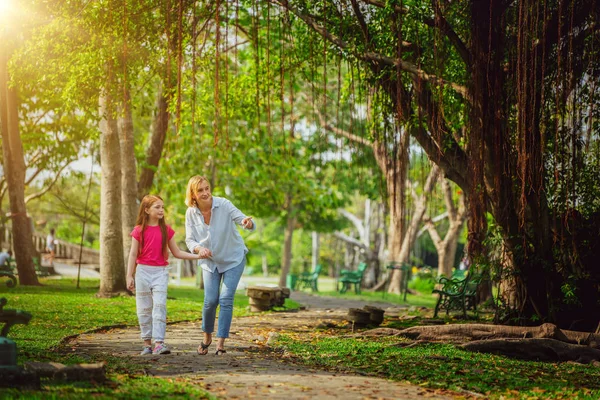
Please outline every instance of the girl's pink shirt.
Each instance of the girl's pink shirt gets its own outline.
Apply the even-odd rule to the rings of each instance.
[[[168,262],[162,250],[162,234],[159,225],[155,226],[146,226],[144,233],[144,244],[141,252],[136,260],[136,264],[141,264],[151,266],[167,266]],[[140,243],[141,243],[141,226],[135,226],[130,235]],[[173,237],[175,233],[170,226],[167,225],[168,242]]]

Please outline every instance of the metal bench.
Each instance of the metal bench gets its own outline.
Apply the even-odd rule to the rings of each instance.
[[[41,265],[39,257],[33,257],[33,261],[36,272],[36,274],[40,277],[46,277],[51,275],[50,272],[50,267],[45,266]]]
[[[17,279],[16,277],[14,264],[12,258],[8,258],[4,265],[0,266],[0,279],[4,278],[4,277],[8,278],[5,284],[10,288],[15,287],[17,283]]]
[[[314,270],[310,272],[303,273],[299,276],[297,281],[300,288],[310,288],[313,292],[318,292],[318,277],[323,267],[319,264],[317,264]]]
[[[442,276],[439,280],[439,284],[443,285],[441,289],[434,289],[432,293],[437,293],[439,297],[435,307],[434,318],[436,318],[440,309],[445,309],[447,316],[450,310],[461,310],[465,319],[467,318],[467,310],[472,308],[476,313],[476,300],[477,290],[482,278],[480,274],[470,273],[463,279],[447,278]]]
[[[358,266],[356,271],[344,270],[340,271],[340,277],[338,283],[342,284],[339,290],[340,293],[345,293],[349,289],[351,285],[354,285],[354,289],[356,294],[360,294],[360,291],[364,274],[367,268],[367,263],[361,262]]]

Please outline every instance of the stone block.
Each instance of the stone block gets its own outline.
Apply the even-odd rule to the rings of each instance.
[[[67,366],[54,374],[54,379],[64,381],[89,381],[102,382],[106,379],[106,375],[105,363],[93,363],[91,364],[76,364]]]

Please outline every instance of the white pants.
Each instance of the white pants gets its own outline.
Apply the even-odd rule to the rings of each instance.
[[[166,307],[168,280],[168,271],[167,267],[148,266],[139,264],[137,266],[135,278],[136,292],[136,305],[142,340],[147,340],[154,339],[154,341],[163,342],[165,337],[166,327]]]

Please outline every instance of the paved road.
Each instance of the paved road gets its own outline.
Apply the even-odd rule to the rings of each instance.
[[[56,273],[60,276],[73,277],[77,277],[78,271],[78,266],[74,265],[67,264],[54,261],[53,265]],[[82,267],[81,270],[81,278],[95,278],[100,279],[100,274],[95,270],[90,268]]]

